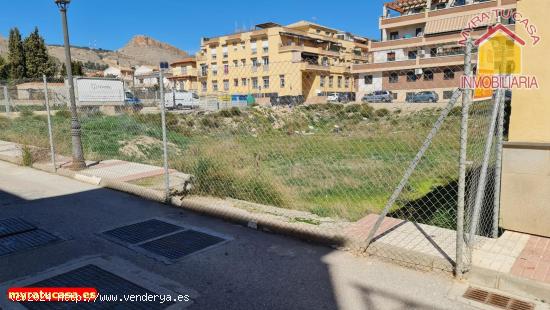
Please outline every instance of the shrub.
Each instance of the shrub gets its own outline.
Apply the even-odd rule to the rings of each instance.
[[[205,194],[223,198],[228,197],[254,202],[279,206],[283,205],[283,196],[268,181],[262,180],[257,176],[248,177],[244,176],[239,177],[231,173],[231,170],[221,164],[210,159],[200,158],[192,169],[192,173],[195,177],[195,191],[199,194]]]
[[[201,123],[204,127],[211,128],[218,128],[220,125],[218,121],[215,117],[208,117],[206,116],[201,119]]]
[[[70,118],[71,116],[71,114],[69,110],[65,108],[66,109],[61,109],[56,112],[55,115],[56,117],[63,118]]]
[[[32,166],[33,162],[33,158],[32,153],[29,147],[29,146],[26,145],[22,147],[22,164],[29,167]]]
[[[384,117],[390,114],[390,111],[388,109],[384,108],[380,109],[379,109],[375,111],[375,115],[379,117]]]
[[[345,112],[348,113],[359,113],[361,110],[361,106],[357,104],[352,104],[345,107]]]
[[[232,107],[230,110],[231,114],[234,116],[240,116],[242,113],[240,109],[236,107]]]
[[[225,109],[218,111],[218,115],[222,117],[228,118],[232,116],[232,112],[229,110]]]
[[[374,114],[374,108],[371,107],[371,106],[364,104],[360,106],[362,107],[361,108],[360,113],[362,117],[368,118],[372,118]]]
[[[20,116],[23,117],[32,117],[34,114],[33,110],[31,109],[26,108],[22,108],[20,112]]]

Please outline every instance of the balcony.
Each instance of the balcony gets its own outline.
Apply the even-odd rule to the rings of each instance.
[[[411,59],[413,60],[406,60],[386,62],[379,63],[359,64],[353,65],[351,69],[351,73],[377,72],[390,70],[407,69],[415,68],[417,65],[417,60]]]
[[[380,29],[392,28],[416,24],[424,23],[435,18],[439,18],[446,15],[452,16],[457,15],[469,15],[481,12],[485,12],[497,7],[499,1],[494,0],[484,1],[471,4],[456,6],[448,8],[425,11],[425,12],[389,17],[380,17]],[[515,5],[517,0],[503,0],[501,5]]]
[[[404,47],[408,47],[412,46],[417,45],[423,42],[423,37],[412,37],[410,38],[404,38],[400,39],[383,41],[379,42],[371,42],[371,47],[370,51],[399,48]]]
[[[310,53],[323,55],[336,57],[340,55],[340,52],[336,51],[326,50],[324,48],[320,47],[313,47],[301,45],[280,45],[279,48],[279,53],[296,51],[303,52],[308,52]]]
[[[426,14],[424,12],[420,13],[407,15],[403,15],[394,17],[380,17],[380,27],[381,29],[406,25],[414,24],[418,23],[422,23],[426,21]]]

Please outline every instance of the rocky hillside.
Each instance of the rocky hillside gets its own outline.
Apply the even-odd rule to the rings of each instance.
[[[139,35],[136,36],[122,48],[117,51],[119,54],[124,55],[147,64],[157,64],[161,61],[166,61],[171,62],[187,56],[187,53],[173,46],[156,40],[146,36]]]
[[[173,46],[142,35],[138,35],[131,39],[125,46],[118,50],[114,51],[99,49],[93,49],[73,46],[71,49],[73,59],[84,62],[90,62],[105,65],[119,65],[125,67],[129,67],[141,65],[147,65],[156,66],[162,60],[170,62],[184,57],[188,55],[185,51],[179,49]],[[50,54],[61,62],[64,61],[64,50],[63,46],[55,45],[49,45],[48,50]],[[7,40],[0,36],[0,55],[5,55],[7,52]]]

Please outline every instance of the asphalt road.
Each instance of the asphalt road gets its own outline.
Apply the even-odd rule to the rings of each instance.
[[[97,258],[111,263],[115,272],[139,274],[136,269],[149,273],[147,286],[156,281],[176,283],[182,286],[156,283],[161,287],[187,292],[193,296],[192,303],[181,303],[175,308],[204,309],[440,309],[472,309],[459,297],[467,286],[441,274],[419,272],[368,258],[360,258],[337,250],[247,228],[111,190],[99,188],[70,179],[6,163],[0,161],[0,219],[19,217],[47,231],[62,237],[64,241],[2,256],[0,256],[0,283],[11,285],[23,279],[32,279],[76,261]],[[180,225],[212,232],[230,238],[227,242],[168,264],[108,240],[100,235],[101,231],[152,218],[161,218]],[[0,292],[0,300],[6,298],[5,292]]]

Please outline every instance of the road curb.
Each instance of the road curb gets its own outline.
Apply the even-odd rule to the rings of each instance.
[[[546,302],[550,301],[550,284],[544,283],[529,279],[516,276],[506,273],[499,272],[494,270],[473,266],[472,267],[469,272],[465,274],[465,278],[472,284],[488,287],[515,294],[521,295],[528,298],[535,298]]]

